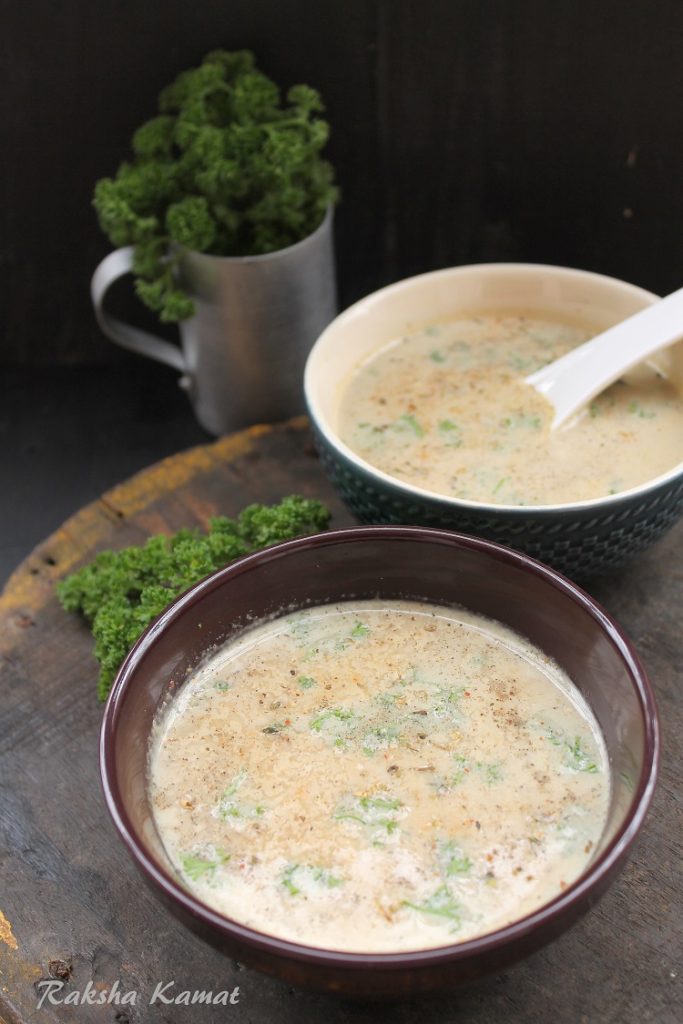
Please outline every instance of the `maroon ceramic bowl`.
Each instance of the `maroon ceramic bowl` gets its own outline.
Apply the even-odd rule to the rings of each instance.
[[[505,966],[553,939],[586,912],[599,898],[620,869],[641,826],[653,793],[658,763],[659,733],[653,693],[635,651],[616,623],[578,587],[538,562],[491,542],[447,532],[409,527],[369,527],[333,532],[287,542],[242,559],[202,581],[172,604],[140,639],[121,668],[106,707],[101,736],[101,769],[105,800],[121,838],[148,884],[185,925],[230,956],[293,984],[364,997],[403,997],[454,986]],[[244,628],[249,621],[288,608],[352,598],[377,598],[416,598],[449,605],[454,603],[500,621],[525,636],[555,659],[579,687],[599,722],[610,757],[612,791],[608,821],[594,860],[582,876],[556,899],[510,926],[473,940],[424,951],[389,954],[348,954],[286,941],[255,931],[212,911],[182,887],[165,855],[154,824],[147,792],[147,749],[155,713],[209,649]]]

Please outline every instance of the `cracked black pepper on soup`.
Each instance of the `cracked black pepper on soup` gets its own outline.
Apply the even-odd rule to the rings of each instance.
[[[683,398],[656,369],[644,367],[603,392],[570,427],[551,432],[553,410],[547,401],[523,381],[525,377],[592,337],[597,331],[547,318],[491,313],[435,324],[416,333],[393,340],[355,370],[345,389],[340,408],[338,429],[341,439],[362,458],[387,474],[423,489],[451,497],[490,504],[518,505],[560,504],[598,498],[624,491],[659,476],[683,461]]]
[[[285,939],[343,951],[384,952],[432,948],[485,934],[520,918],[556,897],[582,873],[594,855],[606,818],[610,784],[605,747],[595,721],[580,694],[556,664],[527,641],[501,625],[465,611],[416,602],[375,600],[314,607],[261,623],[230,642],[189,679],[156,726],[150,750],[150,789],[156,824],[166,850],[183,883],[210,907],[243,924]]]

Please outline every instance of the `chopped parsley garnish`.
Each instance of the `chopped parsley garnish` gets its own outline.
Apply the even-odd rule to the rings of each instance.
[[[450,447],[460,447],[462,443],[462,439],[460,427],[456,423],[449,419],[444,419],[439,422],[438,427],[439,431],[443,436],[444,442]]]
[[[656,412],[653,410],[646,409],[641,406],[639,402],[633,400],[628,403],[628,411],[633,414],[645,419],[650,419],[656,417]]]
[[[423,437],[425,433],[424,429],[413,414],[403,414],[398,420],[395,425],[395,429],[400,431],[408,429],[412,431],[416,437],[421,438]]]
[[[529,414],[519,413],[504,418],[501,422],[501,426],[512,429],[519,428],[536,429],[540,429],[542,422],[539,416]]]
[[[230,859],[230,855],[226,853],[219,854],[216,859],[188,853],[181,858],[182,872],[193,881],[212,877],[218,867]]]
[[[370,830],[375,841],[375,845],[382,845],[378,837],[384,835],[391,835],[398,829],[399,824],[396,812],[400,811],[403,805],[399,799],[388,796],[364,796],[353,800],[341,806],[334,814],[335,820],[346,820],[354,822]]]
[[[487,785],[492,785],[501,780],[503,774],[500,762],[483,762],[479,761],[473,762],[468,758],[462,755],[454,755],[454,761],[456,768],[450,779],[450,786],[456,786],[464,780],[466,774],[474,772],[481,776]]]
[[[487,785],[491,785],[501,780],[502,776],[502,772],[500,764],[495,762],[491,763],[480,762],[476,762],[475,769],[484,776],[484,779]]]
[[[396,725],[387,725],[383,726],[379,726],[366,733],[362,740],[362,747],[363,751],[366,755],[371,756],[379,749],[385,748],[399,738],[401,733],[400,727]]]
[[[217,808],[218,816],[225,821],[236,819],[252,820],[261,816],[265,813],[266,808],[261,805],[256,805],[241,801],[236,798],[236,794],[247,777],[247,773],[242,769],[233,779],[223,792]]]
[[[333,874],[328,870],[318,866],[294,864],[286,866],[281,878],[281,884],[291,896],[299,896],[304,889],[314,887],[335,888],[343,884],[343,879]]]
[[[439,847],[439,862],[442,872],[446,877],[450,877],[465,874],[470,871],[472,864],[471,860],[453,841],[449,840],[441,843]]]
[[[529,369],[535,365],[536,360],[532,357],[523,357],[518,354],[514,353],[509,358],[508,363],[511,368],[518,371],[524,371]]]
[[[590,773],[596,773],[598,770],[597,764],[583,748],[579,737],[575,737],[574,742],[565,744],[565,763],[573,770]]]
[[[591,773],[596,773],[600,770],[594,758],[584,749],[581,738],[577,736],[572,739],[560,728],[542,723],[535,722],[536,727],[540,726],[548,741],[554,746],[563,748],[563,762],[570,770]]]
[[[451,922],[451,930],[455,931],[460,926],[462,914],[461,907],[450,891],[447,885],[442,885],[428,898],[420,903],[408,901],[403,901],[403,905],[421,913],[444,918]]]
[[[353,721],[356,717],[351,710],[343,708],[332,708],[323,712],[310,722],[310,729],[319,733],[327,723],[336,721],[346,723]]]

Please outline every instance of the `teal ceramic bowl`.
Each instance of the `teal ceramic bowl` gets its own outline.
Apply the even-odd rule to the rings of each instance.
[[[535,264],[484,264],[446,269],[406,279],[372,294],[338,315],[318,339],[310,353],[305,370],[305,396],[318,450],[328,475],[352,512],[364,523],[424,525],[455,530],[500,542],[548,563],[575,579],[587,579],[610,567],[617,567],[650,545],[683,515],[683,464],[635,488],[603,498],[559,505],[513,506],[487,504],[454,498],[410,485],[372,466],[341,441],[337,431],[339,404],[352,372],[390,339],[417,330],[436,320],[449,320],[463,313],[497,309],[527,311],[594,323],[600,331],[654,302],[658,296],[623,281],[579,270]],[[662,363],[664,373],[676,369]]]

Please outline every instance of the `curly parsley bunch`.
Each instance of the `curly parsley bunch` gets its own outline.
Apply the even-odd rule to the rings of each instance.
[[[193,315],[193,303],[177,284],[178,247],[223,256],[257,255],[274,251],[302,240],[319,225],[329,204],[338,198],[331,165],[320,155],[329,135],[329,125],[318,116],[324,109],[318,92],[304,84],[291,87],[283,100],[278,86],[256,68],[250,51],[215,51],[208,54],[199,67],[184,72],[159,95],[159,115],[141,126],[133,135],[134,160],[121,164],[115,177],[101,179],[95,187],[94,202],[101,227],[115,246],[135,245],[134,265],[137,295],[165,321],[179,321]]]
[[[90,625],[95,642],[95,655],[100,664],[98,695],[101,700],[106,699],[117,671],[129,650],[147,626],[180,594],[205,576],[235,559],[275,543],[327,529],[331,512],[319,501],[293,495],[274,505],[253,504],[244,509],[237,518],[213,517],[207,533],[196,529],[182,529],[172,536],[160,535],[150,537],[144,545],[99,553],[92,562],[58,583],[57,595],[65,610],[81,614]]]

